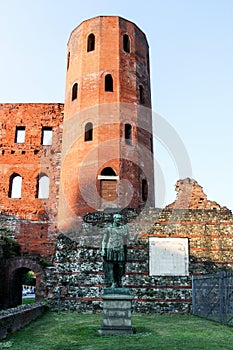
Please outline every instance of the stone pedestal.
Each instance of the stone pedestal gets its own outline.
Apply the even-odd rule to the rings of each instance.
[[[132,300],[133,298],[130,293],[130,290],[125,288],[106,288],[102,297],[103,299],[103,321],[102,326],[99,332],[102,335],[108,335],[129,334],[133,334],[133,330],[131,324],[131,314]]]

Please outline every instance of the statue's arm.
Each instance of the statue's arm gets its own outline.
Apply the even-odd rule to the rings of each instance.
[[[131,235],[129,231],[127,226],[125,226],[127,231],[127,237],[129,241],[136,241],[138,237],[138,232],[135,232],[133,236]]]

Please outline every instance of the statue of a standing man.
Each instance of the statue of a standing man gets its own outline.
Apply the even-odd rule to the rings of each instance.
[[[122,287],[122,278],[125,272],[125,268],[127,257],[127,245],[128,241],[136,240],[138,234],[135,234],[132,238],[129,232],[128,227],[120,222],[122,218],[121,214],[113,214],[113,221],[104,231],[102,243],[102,256],[104,261],[103,264],[105,280],[106,287],[117,288]]]

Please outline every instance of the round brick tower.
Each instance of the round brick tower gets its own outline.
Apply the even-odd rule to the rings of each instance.
[[[135,208],[147,206],[154,206],[154,183],[152,121],[149,64],[149,49],[145,34],[133,23],[117,16],[100,16],[85,21],[72,31],[68,44],[64,118],[63,144],[59,208],[59,226],[64,227],[71,224],[80,216],[92,211],[103,210],[107,208]]]

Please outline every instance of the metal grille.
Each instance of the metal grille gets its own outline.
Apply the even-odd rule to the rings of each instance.
[[[192,310],[193,314],[199,316],[212,320],[225,324],[233,326],[233,272],[227,272],[223,271],[215,274],[198,276],[193,276],[192,281]]]

